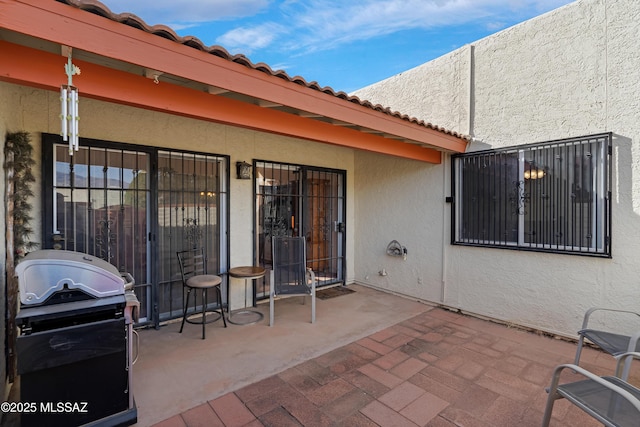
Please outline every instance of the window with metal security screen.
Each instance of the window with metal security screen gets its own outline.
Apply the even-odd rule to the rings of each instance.
[[[454,207],[452,211],[453,226],[452,244],[520,249],[538,251],[611,257],[611,134],[607,133],[508,148],[457,155],[452,158],[452,184]]]

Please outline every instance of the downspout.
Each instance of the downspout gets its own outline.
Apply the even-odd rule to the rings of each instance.
[[[446,291],[447,265],[447,227],[443,226],[442,229],[442,265],[441,270],[442,274],[441,279],[441,288],[440,303],[444,304],[445,302]],[[443,152],[443,175],[442,179],[443,193],[443,200],[446,200],[447,194],[447,172],[450,156]],[[443,225],[447,222],[447,209],[449,204],[445,202],[443,205]]]
[[[469,44],[467,97],[466,102],[468,108],[467,121],[467,133],[473,141],[474,113],[474,97],[473,93],[474,77],[474,53],[475,47],[473,44]],[[447,248],[449,243],[447,234],[455,231],[452,227],[452,223],[450,221],[450,228],[443,227],[442,244],[441,290],[440,301],[444,305],[446,298],[448,254]],[[442,179],[443,193],[443,200],[447,199],[447,177],[450,176],[450,156],[443,152],[443,175]],[[447,216],[448,203],[443,203],[443,223],[445,223]],[[449,213],[449,219],[453,215]],[[449,196],[451,193],[451,189],[449,189]],[[453,210],[453,207],[448,208]]]

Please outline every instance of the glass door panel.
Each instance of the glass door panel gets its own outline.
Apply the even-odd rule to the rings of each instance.
[[[338,283],[344,281],[344,214],[345,210],[344,187],[344,172],[296,165],[262,162],[255,163],[256,222],[256,263],[271,271],[271,240],[273,236],[305,236],[307,244],[307,265],[314,270],[320,286]],[[268,298],[269,286],[269,273],[257,283],[257,298]]]
[[[44,199],[43,249],[54,248],[88,253],[106,260],[134,277],[136,293],[141,303],[141,323],[152,323],[157,326],[162,321],[182,316],[183,305],[182,286],[176,251],[200,246],[205,249],[208,271],[215,274],[228,268],[228,157],[180,152],[161,151],[150,147],[133,148],[119,144],[92,140],[82,140],[80,150],[69,156],[68,144],[64,144],[58,135],[44,134],[43,139],[43,181],[46,189]],[[218,304],[213,293],[208,304]],[[226,286],[222,286],[223,300],[226,300]]]
[[[141,317],[143,321],[148,318],[150,307],[150,285],[147,238],[149,232],[148,201],[150,157],[148,153],[126,150],[91,147],[82,147],[70,157],[67,145],[54,145],[54,179],[53,192],[54,196],[52,222],[52,236],[49,247],[87,253],[105,260],[117,267],[119,271],[130,273],[136,280],[136,293],[141,303]]]
[[[212,274],[222,271],[226,265],[226,252],[222,246],[220,230],[226,228],[226,217],[222,213],[226,211],[227,196],[226,187],[226,159],[221,157],[182,153],[159,152],[158,161],[158,307],[160,320],[168,319],[182,316],[183,304],[183,290],[176,252],[187,249],[203,247],[207,261],[207,271]],[[210,293],[208,304],[217,304],[214,293]],[[224,301],[226,298],[226,287],[222,286]]]

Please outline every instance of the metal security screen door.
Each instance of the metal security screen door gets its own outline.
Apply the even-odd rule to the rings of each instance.
[[[345,210],[345,172],[305,166],[263,162],[255,162],[256,217],[256,254],[258,264],[271,270],[271,245],[273,236],[304,236],[306,241],[307,266],[314,270],[319,286],[324,286],[344,282]],[[267,297],[269,288],[268,280],[270,275],[266,274],[264,279],[258,284],[257,298]]]
[[[130,273],[136,280],[135,290],[140,303],[140,314],[141,322],[149,321],[151,316],[150,261],[148,246],[148,236],[150,232],[150,212],[148,205],[150,198],[150,155],[146,152],[129,149],[108,148],[104,146],[83,146],[71,156],[67,144],[58,144],[62,140],[58,135],[44,135],[43,140],[43,181],[45,188],[43,248],[61,249],[86,253],[102,259],[116,266],[119,271]]]
[[[227,266],[226,253],[228,158],[219,156],[156,150],[150,147],[134,147],[100,141],[82,140],[80,150],[70,157],[67,144],[60,144],[61,138],[56,135],[43,135],[44,227],[43,248],[56,248],[88,253],[108,261],[121,271],[131,273],[136,280],[135,289],[141,304],[140,311],[141,323],[155,323],[181,316],[183,299],[177,251],[198,246],[206,250],[208,271],[214,273],[222,270],[220,265]],[[213,295],[211,303],[217,303]]]
[[[221,237],[221,230],[227,230],[227,186],[228,178],[226,158],[200,154],[167,152],[160,152],[158,156],[158,234],[158,293],[159,315],[161,321],[182,316],[183,302],[183,290],[179,267],[176,257],[178,251],[203,247],[206,260],[208,273],[215,274],[223,270],[222,266],[227,266],[226,237]],[[216,304],[215,293],[211,292],[208,296],[208,305]],[[223,300],[226,299],[226,286],[222,286]]]

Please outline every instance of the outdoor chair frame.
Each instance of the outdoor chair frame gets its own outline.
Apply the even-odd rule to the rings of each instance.
[[[631,352],[616,356],[616,376],[598,376],[585,369],[573,364],[565,364],[557,366],[553,372],[551,384],[548,390],[549,394],[541,427],[549,426],[554,404],[557,399],[564,398],[606,426],[611,427],[637,427],[640,422],[640,389],[627,382],[627,377],[622,374],[623,365],[630,364],[633,359],[640,359],[640,353]],[[560,377],[563,370],[569,368],[584,378],[578,381],[563,384],[559,384]]]
[[[575,365],[579,365],[582,350],[585,338],[592,343],[614,357],[629,352],[640,352],[640,348],[639,344],[640,338],[640,330],[632,335],[626,335],[604,330],[589,328],[589,322],[592,314],[596,312],[614,313],[622,315],[634,315],[640,317],[640,313],[628,310],[614,309],[599,307],[592,307],[585,312],[581,330],[578,331],[579,338],[574,363]],[[631,359],[626,360],[623,375],[627,377],[630,369]]]
[[[275,299],[284,297],[297,296],[311,296],[311,323],[315,323],[316,311],[316,278],[312,269],[306,266],[306,242],[304,237],[274,236],[272,240],[272,269],[270,275],[270,310],[269,327],[274,324]],[[304,297],[302,303],[306,303]]]

